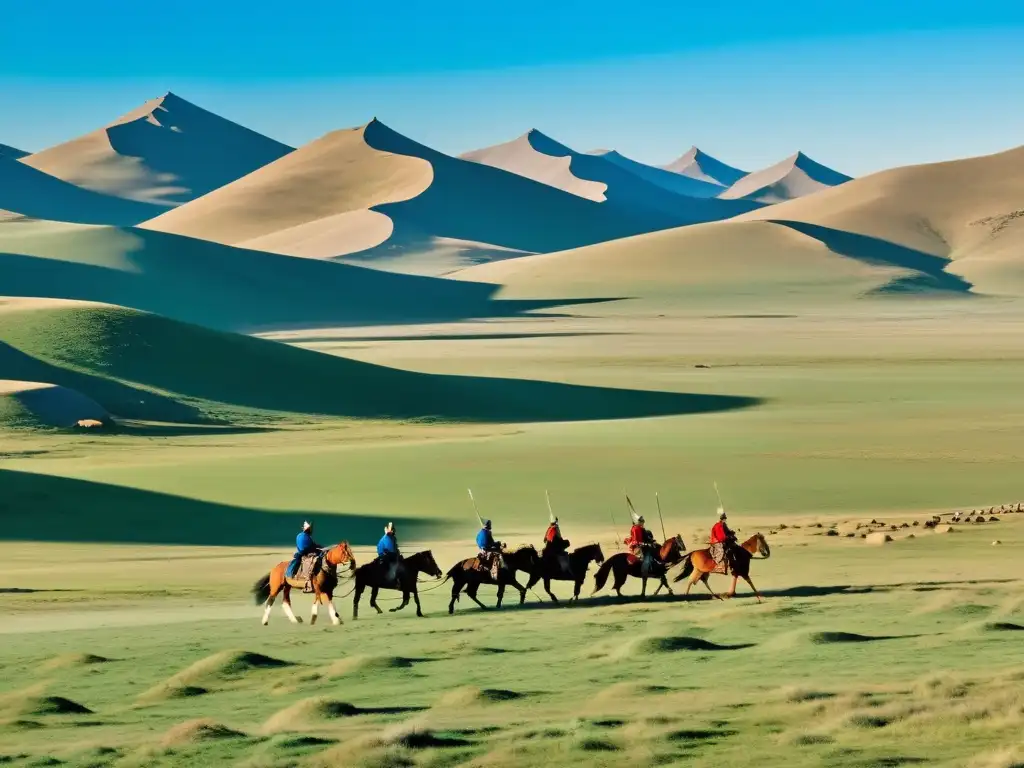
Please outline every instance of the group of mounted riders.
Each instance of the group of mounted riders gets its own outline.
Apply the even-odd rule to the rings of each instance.
[[[595,579],[595,591],[602,589],[610,573],[615,575],[613,588],[618,594],[628,575],[642,579],[644,596],[649,577],[660,581],[655,595],[663,588],[672,591],[664,577],[671,566],[687,560],[676,582],[692,574],[690,586],[702,579],[707,587],[708,573],[731,573],[750,581],[745,568],[737,570],[736,564],[753,552],[749,543],[738,544],[735,533],[728,526],[726,512],[720,506],[717,521],[712,528],[703,563],[696,569],[689,556],[702,553],[687,553],[679,535],[660,544],[646,526],[644,516],[631,511],[632,523],[628,536],[623,540],[627,551],[605,561],[599,545],[592,544],[569,553],[570,542],[562,534],[557,516],[551,512],[539,558],[531,545],[512,552],[494,538],[491,520],[483,520],[475,539],[477,556],[460,562],[447,573],[453,581],[450,613],[463,588],[471,599],[484,608],[476,596],[480,584],[497,584],[499,607],[507,584],[519,590],[521,604],[528,589],[543,578],[545,592],[554,600],[550,580],[575,581],[574,600],[578,598],[590,562],[602,564]],[[365,588],[371,588],[370,606],[381,612],[376,602],[379,589],[399,589],[403,594],[402,609],[414,596],[418,615],[422,615],[416,585],[418,574],[422,572],[439,578],[442,574],[429,551],[405,558],[400,551],[395,523],[388,522],[377,544],[377,558],[355,572],[353,616],[357,615],[360,596]],[[335,553],[333,562],[328,556],[330,550],[320,546],[313,537],[313,525],[306,521],[296,539],[296,552],[281,574],[281,587],[285,592],[285,611],[294,622],[288,599],[288,587],[304,587],[305,591],[316,592],[316,602],[320,602],[322,578],[316,579],[322,569],[346,562],[354,569],[354,559],[345,543],[345,553]],[[267,616],[276,591],[266,581],[257,592],[258,596],[267,595]],[[337,617],[331,601],[333,586],[323,591],[334,621]],[[529,581],[524,587],[514,578],[519,571],[528,573]],[[762,555],[767,556],[767,544],[762,545]]]

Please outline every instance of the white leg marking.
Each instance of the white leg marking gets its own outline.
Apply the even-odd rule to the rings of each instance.
[[[274,601],[273,596],[266,601],[265,605],[265,609],[262,621],[263,626],[269,624],[269,619]]]
[[[314,597],[314,601],[312,605],[310,624],[313,625],[316,623],[318,616],[318,603],[317,598]]]
[[[300,621],[295,615],[289,602],[285,601],[287,602],[283,602],[282,607],[284,612],[288,618],[292,623],[300,623]]]
[[[328,603],[329,613],[333,624],[337,626],[337,625],[341,624],[340,616],[333,603],[333,600],[329,600]]]

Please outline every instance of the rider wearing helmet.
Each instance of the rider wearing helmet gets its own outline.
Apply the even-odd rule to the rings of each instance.
[[[294,577],[300,566],[303,558],[307,555],[312,554],[322,549],[320,545],[316,543],[313,537],[313,524],[307,521],[303,523],[302,529],[296,538],[296,551],[286,573],[287,577]]]
[[[492,523],[489,519],[484,522],[476,537],[476,544],[478,548],[478,560],[482,569],[490,570],[492,577],[497,581],[499,572],[504,566],[503,559],[501,555],[501,543],[495,540],[492,533]]]
[[[655,564],[654,551],[655,546],[653,536],[645,527],[645,521],[643,516],[633,512],[632,517],[633,523],[629,535],[624,542],[632,554],[642,560],[641,570],[644,577],[649,576]]]
[[[549,524],[544,537],[544,547],[542,553],[542,559],[549,567],[549,571],[562,572],[572,577],[570,562],[567,551],[571,543],[562,537],[557,517],[549,513]]]
[[[393,522],[389,522],[384,529],[384,534],[379,541],[377,547],[378,560],[385,568],[384,583],[391,584],[397,582],[403,570],[401,554],[397,542],[396,530]]]
[[[727,523],[727,514],[723,507],[718,507],[718,514],[719,519],[711,529],[710,544],[710,552],[717,565],[727,574],[733,568],[733,550],[736,545],[736,535],[729,527]]]

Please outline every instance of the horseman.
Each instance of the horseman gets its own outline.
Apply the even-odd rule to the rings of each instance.
[[[567,552],[570,542],[562,537],[557,517],[551,513],[549,517],[549,525],[544,536],[544,547],[542,551],[542,559],[549,571],[565,573],[569,577],[573,579],[569,557]]]
[[[299,568],[304,557],[317,552],[323,548],[313,540],[313,524],[307,521],[305,521],[300,532],[296,538],[296,552],[293,556],[292,560],[288,567],[286,576],[290,577],[294,577]]]
[[[642,560],[641,570],[645,578],[649,576],[655,564],[655,554],[656,545],[652,533],[645,528],[645,521],[643,516],[633,512],[632,517],[633,523],[629,535],[624,541],[631,553]]]
[[[723,507],[718,507],[719,521],[712,527],[710,539],[710,552],[716,564],[723,569],[722,573],[728,573],[734,570],[734,550],[736,546],[736,535],[729,527],[727,523],[727,514]]]
[[[379,541],[377,547],[378,560],[382,565],[384,573],[384,583],[390,584],[398,582],[404,570],[402,563],[402,557],[397,542],[396,530],[393,522],[389,522],[384,529],[384,534]]]
[[[492,532],[492,523],[489,519],[484,522],[476,537],[476,542],[478,549],[478,559],[481,569],[490,571],[494,581],[498,580],[500,570],[505,568],[502,555],[502,544],[494,539]]]

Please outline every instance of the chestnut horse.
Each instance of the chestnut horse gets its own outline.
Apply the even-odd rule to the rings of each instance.
[[[317,619],[318,606],[322,601],[328,606],[331,619],[334,626],[341,623],[340,617],[333,604],[333,592],[338,582],[338,566],[348,564],[347,570],[352,571],[356,566],[356,561],[347,541],[343,541],[336,546],[326,549],[322,558],[320,570],[311,581],[314,593],[310,624],[315,624]],[[283,591],[282,610],[292,623],[301,623],[301,618],[295,616],[290,603],[290,592],[292,587],[301,588],[305,587],[299,581],[286,579],[286,570],[291,560],[280,563],[273,568],[268,575],[256,582],[251,590],[257,604],[263,604],[265,608],[262,621],[263,626],[268,624],[272,606],[278,593]]]
[[[512,552],[502,552],[507,568],[499,572],[499,577],[497,583],[492,577],[489,571],[483,572],[476,567],[477,557],[460,560],[448,571],[446,581],[450,578],[453,582],[449,607],[449,614],[454,613],[455,604],[464,588],[468,596],[482,609],[488,608],[477,599],[478,587],[483,584],[497,584],[497,602],[496,607],[500,608],[506,586],[511,585],[520,592],[520,606],[525,602],[526,588],[519,584],[515,578],[516,571],[522,571],[531,575],[540,570],[540,558],[535,548],[531,545],[525,545]]]
[[[615,576],[613,587],[619,597],[623,596],[620,590],[629,575],[642,580],[641,596],[646,597],[646,585],[648,577],[642,574],[642,560],[629,553],[621,552],[608,558],[595,575],[595,587],[592,594],[602,590],[611,571]],[[666,579],[667,572],[671,567],[681,562],[685,547],[681,534],[668,539],[660,548],[654,570],[649,577],[660,578],[659,585],[653,594],[657,595],[663,587],[672,595],[672,591]]]
[[[757,533],[733,549],[733,577],[732,586],[726,597],[735,597],[738,579],[742,577],[749,585],[760,603],[762,598],[749,577],[749,565],[755,554],[759,554],[763,560],[770,557],[770,549],[762,533]],[[677,583],[690,575],[690,580],[684,594],[688,594],[692,586],[698,581],[702,581],[715,598],[723,599],[712,591],[707,578],[715,571],[716,565],[709,549],[693,551],[684,556],[685,562],[682,572],[673,580]]]
[[[395,581],[386,581],[388,567],[376,559],[358,568],[355,573],[355,582],[353,604],[353,619],[358,618],[358,608],[361,595],[368,585],[371,589],[369,604],[380,614],[384,612],[376,603],[379,589],[393,589],[402,591],[402,603],[389,611],[394,612],[401,610],[407,606],[411,594],[415,600],[417,617],[423,617],[418,591],[417,580],[419,573],[423,572],[436,578],[441,578],[443,573],[436,563],[431,551],[427,549],[402,560],[403,576]]]
[[[550,585],[552,580],[574,581],[574,594],[572,600],[578,601],[581,589],[588,571],[589,563],[594,562],[600,565],[606,562],[600,544],[590,544],[574,550],[568,554],[571,574],[566,572],[550,560],[541,559],[539,568],[531,577],[527,585],[527,589],[532,588],[539,580],[543,579],[545,591],[554,603],[559,601],[551,591]]]

